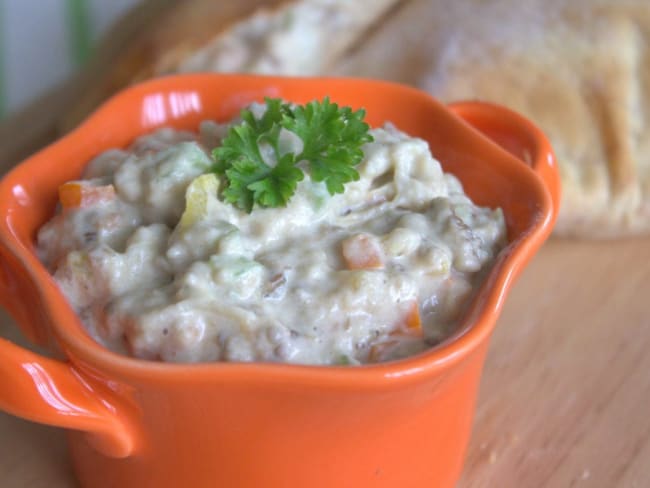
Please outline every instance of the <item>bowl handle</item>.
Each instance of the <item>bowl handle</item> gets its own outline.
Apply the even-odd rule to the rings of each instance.
[[[0,409],[17,416],[41,423],[87,432],[89,442],[105,455],[113,457],[125,457],[133,453],[135,433],[131,419],[133,409],[119,394],[97,381],[82,373],[70,363],[44,357],[0,337]],[[17,293],[17,283],[12,277],[0,244],[0,306],[5,307],[10,314],[21,323],[21,328],[27,332],[34,328],[28,326],[33,317],[10,299]]]
[[[0,409],[12,414],[32,421],[86,432],[90,443],[105,455],[119,458],[129,456],[134,450],[133,429],[127,420],[130,416],[115,393],[100,385],[93,386],[88,379],[77,371],[73,365],[41,356],[0,338]]]
[[[542,180],[550,195],[555,215],[559,209],[560,193],[560,180],[555,156],[550,143],[542,131],[534,124],[526,118],[503,106],[486,102],[470,101],[472,102],[458,102],[450,104],[449,108],[462,119],[506,150],[532,167]]]

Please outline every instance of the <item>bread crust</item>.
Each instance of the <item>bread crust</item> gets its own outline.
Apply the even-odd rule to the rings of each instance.
[[[351,0],[239,0],[235,1],[191,0],[176,3],[164,0],[168,5],[163,8],[153,0],[140,10],[157,8],[146,22],[146,29],[136,32],[116,49],[112,34],[107,37],[106,45],[112,49],[99,49],[106,53],[88,70],[96,76],[87,84],[90,88],[77,102],[62,121],[61,128],[66,130],[78,124],[90,111],[111,94],[128,85],[145,79],[171,73],[198,71],[258,72],[283,75],[316,75],[329,73],[340,57],[391,8],[402,0],[374,0],[370,2]],[[234,45],[235,50],[250,43],[250,58],[239,64],[224,62],[224,53]],[[133,13],[118,23],[114,32],[129,30],[129,25],[136,24]],[[284,20],[291,22],[294,16],[293,31],[282,32]],[[302,63],[296,62],[292,64],[291,59],[300,57],[302,52]],[[250,36],[236,43],[239,36]]]
[[[416,85],[447,102],[465,99],[479,99],[503,104],[529,117],[549,136],[557,155],[563,187],[562,205],[556,229],[558,235],[595,238],[609,238],[642,234],[650,232],[650,2],[643,0],[509,0],[446,2],[442,0],[414,0],[361,47],[342,62],[337,74],[372,76]]]
[[[91,64],[85,70],[84,90],[59,122],[59,131],[64,133],[77,125],[104,100],[126,86],[161,74],[173,72],[178,63],[213,39],[225,34],[236,24],[262,10],[277,10],[298,0],[238,0],[234,1],[206,0],[148,0],[128,13],[116,23],[104,37]]]

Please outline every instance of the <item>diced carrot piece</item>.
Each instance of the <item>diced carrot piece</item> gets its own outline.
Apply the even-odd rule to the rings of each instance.
[[[398,328],[389,335],[394,339],[389,339],[383,342],[371,346],[368,357],[369,362],[376,362],[381,359],[382,354],[391,347],[397,345],[398,341],[397,337],[401,335],[402,337],[409,336],[421,336],[422,332],[421,317],[418,303],[417,301],[413,301],[405,318],[406,331],[402,328]]]
[[[367,234],[358,234],[345,239],[342,243],[342,254],[348,269],[354,270],[363,269],[376,269],[384,267],[383,253],[378,241]]]
[[[420,334],[422,331],[421,317],[417,301],[413,301],[411,306],[406,316],[405,323],[407,330],[414,333]]]
[[[64,208],[69,208],[78,207],[81,205],[82,197],[82,191],[81,184],[74,182],[68,182],[58,187],[59,200]]]
[[[395,340],[391,340],[383,342],[371,346],[368,357],[368,362],[378,362],[381,358],[382,354],[390,347],[396,344],[398,342]]]
[[[83,182],[77,181],[73,181],[62,184],[58,190],[60,203],[64,209],[86,207],[115,198],[115,190],[113,185],[97,186],[93,186]]]

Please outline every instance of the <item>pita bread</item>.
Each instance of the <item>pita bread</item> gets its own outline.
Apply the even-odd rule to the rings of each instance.
[[[105,98],[129,84],[153,77],[173,73],[209,71],[220,72],[243,72],[307,76],[329,72],[341,56],[400,0],[374,0],[370,2],[343,0],[239,0],[235,1],[189,0],[176,3],[165,0],[168,4],[163,9],[156,0],[150,0],[147,7],[154,12],[146,23],[146,28],[134,35],[118,53],[102,57],[89,68],[89,72],[95,73],[104,66],[108,66],[99,80],[94,81],[68,113],[60,126],[64,131],[76,125]],[[132,14],[125,18],[112,30],[116,33],[129,29],[129,25],[138,23]],[[110,33],[106,38],[107,52],[114,41]]]
[[[377,77],[412,84],[425,89],[445,101],[480,99],[503,104],[525,115],[538,124],[551,140],[557,155],[563,186],[562,204],[556,234],[600,238],[647,233],[650,229],[650,2],[618,0],[552,0],[494,1],[468,0],[452,2],[441,0],[414,0],[409,3],[345,59],[337,69],[336,74]]]
[[[547,133],[556,151],[563,185],[563,198],[555,234],[601,238],[650,233],[650,0],[377,0],[370,2],[343,0],[301,0],[261,2],[253,0],[230,2],[190,0],[177,3],[132,42],[113,68],[68,117],[68,127],[77,122],[110,93],[134,81],[166,73],[196,71],[236,71],[279,74],[365,76],[397,81],[421,87],[444,101],[480,99],[503,104],[529,117]]]

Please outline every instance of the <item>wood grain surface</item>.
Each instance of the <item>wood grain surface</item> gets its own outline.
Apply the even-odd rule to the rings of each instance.
[[[463,476],[457,488],[553,488],[576,487],[603,488],[650,488],[650,312],[650,239],[609,242],[580,242],[554,239],[547,243],[520,278],[508,300],[492,341],[482,381],[474,428]],[[76,486],[65,449],[63,433],[56,429],[39,426],[0,413],[0,487],[5,488],[68,488]],[[0,317],[0,334],[19,341],[6,314]]]

